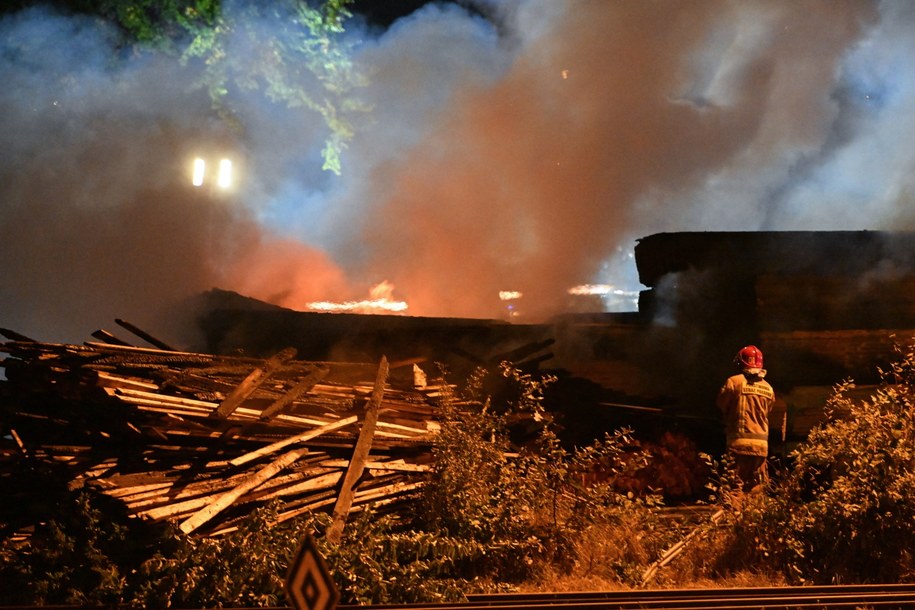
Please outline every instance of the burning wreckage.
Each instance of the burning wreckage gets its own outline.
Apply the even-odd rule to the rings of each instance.
[[[310,511],[332,511],[337,532],[349,513],[370,504],[379,512],[404,510],[416,490],[428,479],[442,396],[452,388],[430,383],[419,364],[427,359],[370,358],[364,347],[381,348],[360,325],[386,326],[387,353],[395,355],[408,347],[396,338],[418,324],[435,336],[417,342],[419,351],[487,326],[483,323],[451,320],[431,321],[321,313],[307,319],[325,328],[310,335],[311,354],[330,348],[330,341],[344,331],[362,333],[351,345],[336,344],[338,359],[302,358],[294,344],[303,343],[295,313],[217,290],[203,297],[213,309],[201,319],[205,330],[222,317],[244,320],[244,313],[262,312],[289,325],[275,337],[266,326],[261,339],[287,344],[267,357],[238,355],[234,345],[220,351],[180,351],[125,320],[115,322],[151,347],[135,346],[105,329],[91,333],[96,340],[81,345],[44,343],[2,328],[5,378],[0,384],[0,483],[4,500],[0,514],[4,537],[24,540],[47,507],[49,481],[65,481],[70,490],[90,486],[120,503],[132,516],[155,522],[170,522],[187,534],[211,536],[231,531],[255,508],[278,499],[280,522]],[[503,354],[495,360],[518,360],[541,345],[537,344]],[[266,347],[257,343],[244,351],[257,352]]]
[[[427,367],[441,363],[458,373],[508,360],[524,370],[547,370],[558,377],[547,396],[547,407],[558,415],[570,442],[588,441],[620,426],[632,426],[655,450],[658,464],[642,474],[671,496],[688,496],[701,483],[694,453],[721,450],[722,432],[712,401],[720,383],[730,372],[731,355],[745,343],[758,343],[766,351],[769,373],[787,415],[789,440],[799,441],[821,416],[820,409],[833,384],[850,377],[863,386],[876,381],[877,372],[915,332],[915,234],[869,232],[705,233],[656,234],[639,240],[634,252],[644,290],[636,313],[563,314],[543,324],[515,324],[499,321],[295,312],[219,290],[201,296],[199,318],[204,343],[195,352],[180,351],[125,321],[116,322],[151,347],[138,347],[102,329],[83,345],[48,344],[3,329],[6,379],[0,382],[0,473],[5,501],[0,521],[17,536],[27,536],[29,519],[42,510],[35,505],[42,480],[29,474],[37,463],[67,479],[70,488],[92,486],[119,502],[135,517],[173,523],[188,534],[215,535],[231,530],[252,509],[274,499],[281,500],[280,520],[315,510],[331,510],[338,520],[370,503],[380,510],[401,510],[430,474],[439,402],[447,387],[427,384]]]
[[[185,533],[217,534],[232,529],[239,517],[274,497],[283,500],[282,521],[307,511],[331,508],[340,516],[371,501],[377,507],[396,503],[421,484],[421,476],[429,469],[428,438],[435,430],[433,401],[441,389],[417,382],[400,379],[399,366],[384,359],[374,365],[297,361],[294,350],[284,350],[266,360],[91,342],[80,346],[48,344],[17,338],[1,347],[8,354],[3,395],[4,435],[2,474],[6,488],[2,521],[13,526],[40,493],[30,475],[36,462],[56,469],[69,480],[70,489],[89,485],[122,502],[131,515],[154,521],[171,520]]]

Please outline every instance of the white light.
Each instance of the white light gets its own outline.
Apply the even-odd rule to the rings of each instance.
[[[519,291],[499,291],[499,298],[504,301],[520,299],[524,295]]]
[[[217,181],[217,185],[221,188],[228,188],[231,186],[232,176],[232,162],[228,159],[222,159],[219,163],[219,167]]]
[[[205,161],[200,158],[195,158],[193,165],[193,172],[192,183],[195,187],[199,187],[203,184],[205,173]]]

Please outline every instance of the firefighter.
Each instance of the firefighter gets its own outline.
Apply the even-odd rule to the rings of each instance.
[[[716,402],[724,417],[728,452],[734,459],[737,475],[743,492],[761,488],[767,479],[766,460],[768,455],[769,419],[775,405],[775,394],[771,385],[765,380],[766,372],[763,366],[763,354],[756,346],[751,345],[741,348],[734,360],[741,372],[728,378],[720,390]]]

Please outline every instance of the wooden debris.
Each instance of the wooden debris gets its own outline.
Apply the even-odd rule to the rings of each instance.
[[[195,530],[218,513],[229,506],[244,494],[256,488],[294,462],[309,450],[303,448],[290,451],[260,470],[255,474],[247,478],[239,485],[221,495],[214,501],[180,524],[179,528],[186,534]]]
[[[0,344],[6,376],[0,383],[0,477],[25,472],[25,462],[66,470],[70,488],[90,487],[122,503],[133,517],[156,522],[168,520],[193,536],[211,536],[233,531],[248,512],[271,501],[280,501],[280,522],[311,511],[334,509],[341,517],[372,504],[396,511],[426,482],[432,461],[431,442],[437,430],[437,400],[443,389],[439,386],[415,387],[414,376],[394,387],[385,359],[381,364],[296,361],[288,349],[267,360],[176,351],[159,341],[153,349],[100,341],[80,345],[41,343],[4,330],[10,342]],[[29,493],[18,489],[0,509],[0,520],[9,535],[25,540],[37,517],[28,510]]]
[[[705,523],[692,530],[682,539],[666,550],[659,559],[650,565],[643,573],[640,585],[644,587],[652,581],[662,567],[666,566],[682,552],[692,540],[706,530],[707,526]],[[721,520],[725,514],[724,509],[719,509],[709,517],[709,523],[714,524]]]
[[[371,447],[380,408],[389,371],[388,360],[382,356],[371,398],[366,406],[363,417],[359,437],[354,449],[352,458],[348,465],[342,488],[334,508],[332,524],[326,535],[327,539],[332,543],[339,542],[350,509],[353,501],[356,485],[363,473]]]
[[[273,356],[261,367],[255,368],[217,408],[215,415],[222,418],[227,417],[261,386],[280,366],[295,356],[296,350],[289,348]]]
[[[263,420],[271,419],[276,415],[285,412],[293,402],[312,390],[316,384],[322,380],[330,370],[323,367],[318,367],[311,372],[291,389],[261,412],[260,418]]]
[[[10,435],[13,440],[23,456],[28,457],[29,453],[21,439],[17,433],[15,429],[10,429]]]
[[[233,459],[229,462],[235,466],[240,466],[248,462],[280,450],[293,443],[303,442],[349,425],[357,421],[358,416],[351,416],[327,424],[318,428],[276,442]]]
[[[123,346],[130,347],[129,343],[119,338],[108,331],[100,329],[93,332],[92,336],[106,343]]]
[[[0,334],[12,341],[23,342],[35,342],[35,340],[31,338],[6,328],[0,328]]]
[[[115,319],[115,322],[120,326],[157,348],[163,350],[174,351],[176,349],[127,321],[120,319]]]

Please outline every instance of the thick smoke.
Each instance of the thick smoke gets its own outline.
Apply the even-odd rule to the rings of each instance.
[[[115,318],[123,318],[167,336],[184,332],[185,319],[177,314],[185,301],[214,286],[234,289],[281,303],[293,292],[303,298],[345,297],[344,274],[323,252],[303,242],[277,236],[257,221],[258,208],[247,199],[263,184],[250,179],[251,190],[219,194],[208,185],[198,189],[191,186],[191,161],[198,154],[216,161],[222,155],[251,158],[256,153],[245,148],[246,139],[217,119],[209,100],[175,60],[148,56],[119,61],[111,33],[92,20],[30,9],[0,22],[0,71],[4,84],[0,97],[0,261],[3,270],[0,325],[41,340],[83,341],[95,328],[111,326]],[[296,137],[281,130],[290,112],[255,113],[241,100],[257,136],[284,134],[265,149],[264,158],[280,149],[294,157],[320,145],[321,135],[304,120],[286,123],[298,127]],[[253,164],[238,163],[239,169],[253,169]]]
[[[0,325],[46,340],[78,340],[118,316],[159,331],[171,306],[215,286],[303,310],[311,300],[364,299],[373,285],[389,280],[414,315],[500,317],[499,290],[521,290],[523,319],[535,321],[568,307],[568,287],[602,281],[637,289],[628,255],[636,238],[659,231],[706,230],[908,228],[911,222],[913,71],[915,11],[907,2],[816,1],[807,3],[710,0],[685,3],[568,0],[485,3],[473,12],[451,4],[430,4],[381,32],[350,23],[349,36],[361,40],[353,59],[370,80],[359,96],[374,108],[344,153],[342,176],[320,171],[319,152],[326,134],[313,114],[272,104],[257,91],[233,101],[244,131],[228,131],[179,65],[154,57],[119,58],[99,24],[32,10],[9,16],[0,27],[0,263],[3,267]],[[201,146],[233,148],[243,174],[241,189],[226,197],[189,187],[188,162]]]

